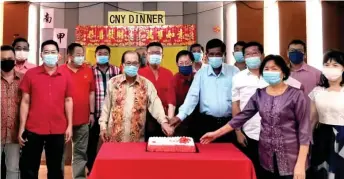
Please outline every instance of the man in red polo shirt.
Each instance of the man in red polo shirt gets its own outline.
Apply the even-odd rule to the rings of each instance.
[[[147,45],[147,50],[146,54],[147,62],[147,66],[139,69],[139,75],[143,76],[152,82],[156,89],[159,97],[161,100],[166,114],[168,109],[169,95],[168,91],[170,83],[173,78],[173,75],[171,71],[165,68],[160,66],[163,56],[163,46],[158,42],[152,42]],[[160,124],[154,120],[152,116],[148,112],[146,123],[147,127],[146,128],[146,140],[151,136],[165,136],[161,129]]]
[[[77,43],[73,43],[68,46],[67,50],[68,60],[68,64],[62,66],[60,67],[64,69],[71,74],[75,92],[72,97],[73,97],[73,138],[72,136],[73,150],[72,164],[73,172],[73,178],[82,179],[86,179],[85,170],[86,165],[87,161],[87,151],[89,135],[89,125],[93,126],[94,123],[95,87],[94,79],[92,69],[87,66],[84,62],[84,51],[83,46]]]
[[[22,152],[20,160],[21,179],[37,179],[41,160],[42,151],[44,146],[48,173],[47,179],[63,179],[63,174],[61,166],[64,150],[65,143],[70,141],[72,134],[72,119],[73,107],[72,92],[73,94],[71,75],[60,67],[56,67],[59,56],[59,50],[58,45],[54,40],[49,40],[42,43],[41,48],[41,56],[43,60],[43,65],[30,69],[26,73],[20,85],[23,94],[20,109],[20,124],[18,136],[19,143],[22,147]]]

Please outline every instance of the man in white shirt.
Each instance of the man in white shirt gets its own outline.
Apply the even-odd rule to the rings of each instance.
[[[243,51],[244,56],[247,69],[243,70],[233,77],[232,88],[232,113],[233,117],[243,110],[253,94],[255,93],[258,88],[264,88],[269,85],[264,79],[260,77],[259,70],[261,62],[264,57],[264,51],[263,47],[260,43],[256,42],[249,42],[244,46]],[[259,161],[258,144],[260,132],[261,118],[258,112],[257,114],[244,124],[242,131],[237,129],[236,133],[237,139],[239,146],[238,146],[252,161],[255,167],[257,179],[261,179],[261,169]],[[296,80],[289,77],[286,83],[296,88],[302,88],[301,83]]]

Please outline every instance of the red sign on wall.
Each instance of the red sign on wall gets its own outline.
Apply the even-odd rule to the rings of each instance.
[[[182,46],[191,45],[196,42],[196,30],[195,25],[165,25],[161,26],[76,26],[76,42],[88,46],[96,46],[102,44],[110,46],[124,47],[133,46],[145,46],[152,42],[157,41],[161,42],[165,46]]]

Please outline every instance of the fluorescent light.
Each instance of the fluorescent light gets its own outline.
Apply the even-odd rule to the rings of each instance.
[[[235,60],[232,54],[234,50],[233,47],[234,45],[237,41],[237,8],[236,3],[234,3],[230,2],[230,3],[226,5],[224,1],[225,12],[226,16],[225,18],[226,22],[226,40],[225,38],[226,46],[226,50],[227,54],[226,63],[231,64],[233,65],[235,62]]]
[[[279,11],[278,4],[277,0],[264,0],[264,45],[265,53],[266,55],[271,54],[280,54],[280,47],[279,26]]]
[[[38,54],[39,49],[37,49],[38,45],[39,45],[37,40],[38,28],[39,24],[38,19],[39,16],[38,11],[38,6],[40,5],[35,4],[31,4],[29,5],[28,28],[28,41],[30,45],[30,50],[28,60],[30,63],[37,64]]]
[[[323,65],[323,33],[322,26],[323,28],[322,21],[322,5],[320,0],[309,0],[307,1],[306,2],[306,21],[307,43],[307,63],[312,66],[320,70],[322,69]]]

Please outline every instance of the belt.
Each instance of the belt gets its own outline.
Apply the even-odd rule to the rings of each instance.
[[[217,117],[205,114],[205,113],[200,114],[207,118],[213,120],[215,120],[217,124],[224,124],[228,122],[232,117],[233,116],[223,117]]]

